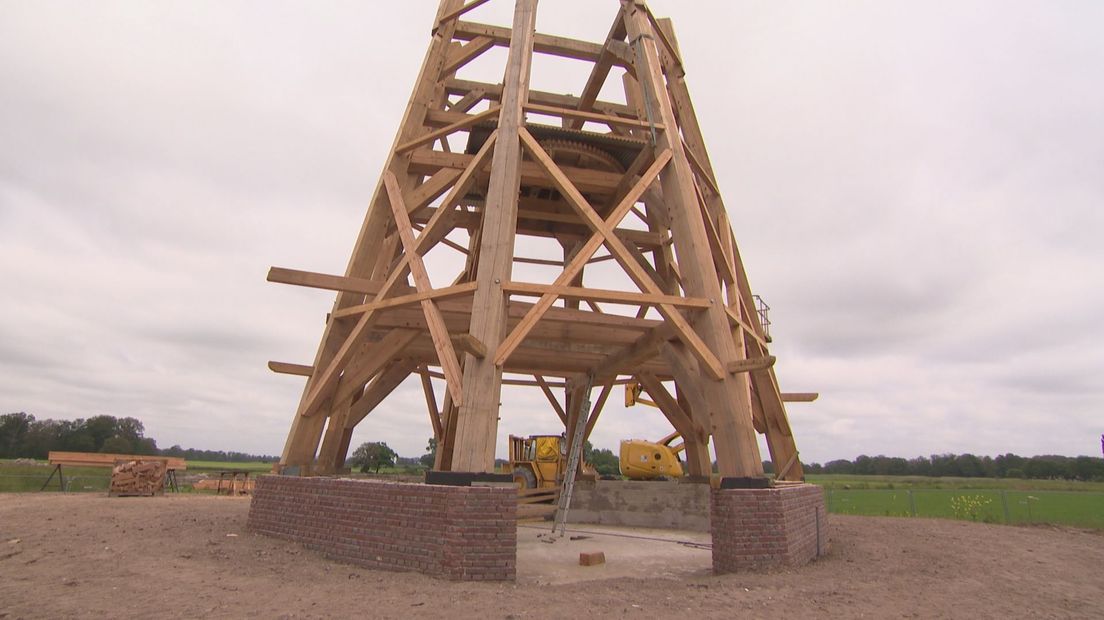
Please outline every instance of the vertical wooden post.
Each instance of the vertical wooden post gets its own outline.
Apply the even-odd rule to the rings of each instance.
[[[479,284],[473,300],[470,333],[492,351],[496,351],[506,332],[506,307],[502,284],[511,277],[520,181],[521,146],[517,131],[524,121],[523,105],[527,102],[537,4],[537,0],[516,0],[511,42],[505,75],[498,129],[499,135],[492,161],[491,173],[482,222],[482,236],[475,280]],[[463,378],[464,391],[457,418],[456,442],[465,449],[453,452],[452,471],[493,472],[500,399],[502,369],[489,354],[483,360],[466,353]]]
[[[714,302],[693,323],[696,332],[723,364],[746,357],[742,347],[738,348],[733,340],[716,269],[707,239],[707,234],[695,187],[693,173],[677,130],[678,124],[667,90],[656,42],[658,35],[653,30],[645,6],[637,0],[623,0],[630,41],[636,51],[636,69],[643,95],[653,110],[654,120],[664,125],[664,130],[657,132],[657,149],[670,149],[675,157],[660,175],[665,201],[670,212],[676,255],[681,268],[682,284],[687,295],[706,298]],[[750,389],[746,372],[735,375],[728,374],[719,381],[705,379],[701,383],[707,404],[719,472],[722,476],[745,477],[762,477],[763,470],[751,417]]]

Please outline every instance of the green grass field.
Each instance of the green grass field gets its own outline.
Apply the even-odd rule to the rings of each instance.
[[[810,476],[810,481],[824,487],[829,512],[844,514],[963,519],[982,522],[1019,524],[1044,523],[1099,529],[1104,529],[1104,483],[1049,480],[1029,480],[901,477],[881,476]]]

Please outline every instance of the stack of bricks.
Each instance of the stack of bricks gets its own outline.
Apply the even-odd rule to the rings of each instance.
[[[827,552],[828,540],[826,512],[823,491],[815,485],[804,484],[795,486],[758,489],[716,489],[712,491],[711,510],[711,523],[713,566],[715,574],[789,566],[800,566]]]
[[[277,476],[264,476],[257,480],[246,526],[252,531],[302,544],[336,560],[370,568],[420,572],[452,580],[513,580],[516,575],[516,489],[511,488],[448,486],[341,479]]]

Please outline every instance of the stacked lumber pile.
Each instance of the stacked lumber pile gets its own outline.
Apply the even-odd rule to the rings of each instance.
[[[109,492],[109,496],[148,496],[164,494],[166,471],[165,462],[161,460],[131,460],[129,461],[118,461],[112,469],[111,482]]]

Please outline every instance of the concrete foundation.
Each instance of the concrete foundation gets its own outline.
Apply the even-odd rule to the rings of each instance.
[[[706,532],[710,532],[710,487],[708,483],[693,483],[670,481],[581,481],[576,483],[568,516],[568,522],[574,524],[594,524]]]
[[[278,476],[263,476],[257,480],[246,525],[251,531],[297,542],[337,560],[371,568],[420,572],[453,580],[515,580],[516,570],[517,527],[515,487],[451,486],[342,479]]]
[[[749,570],[759,570],[784,566],[800,566],[828,551],[827,516],[822,488],[809,484],[773,488],[712,490],[711,522],[713,565],[715,574]]]

